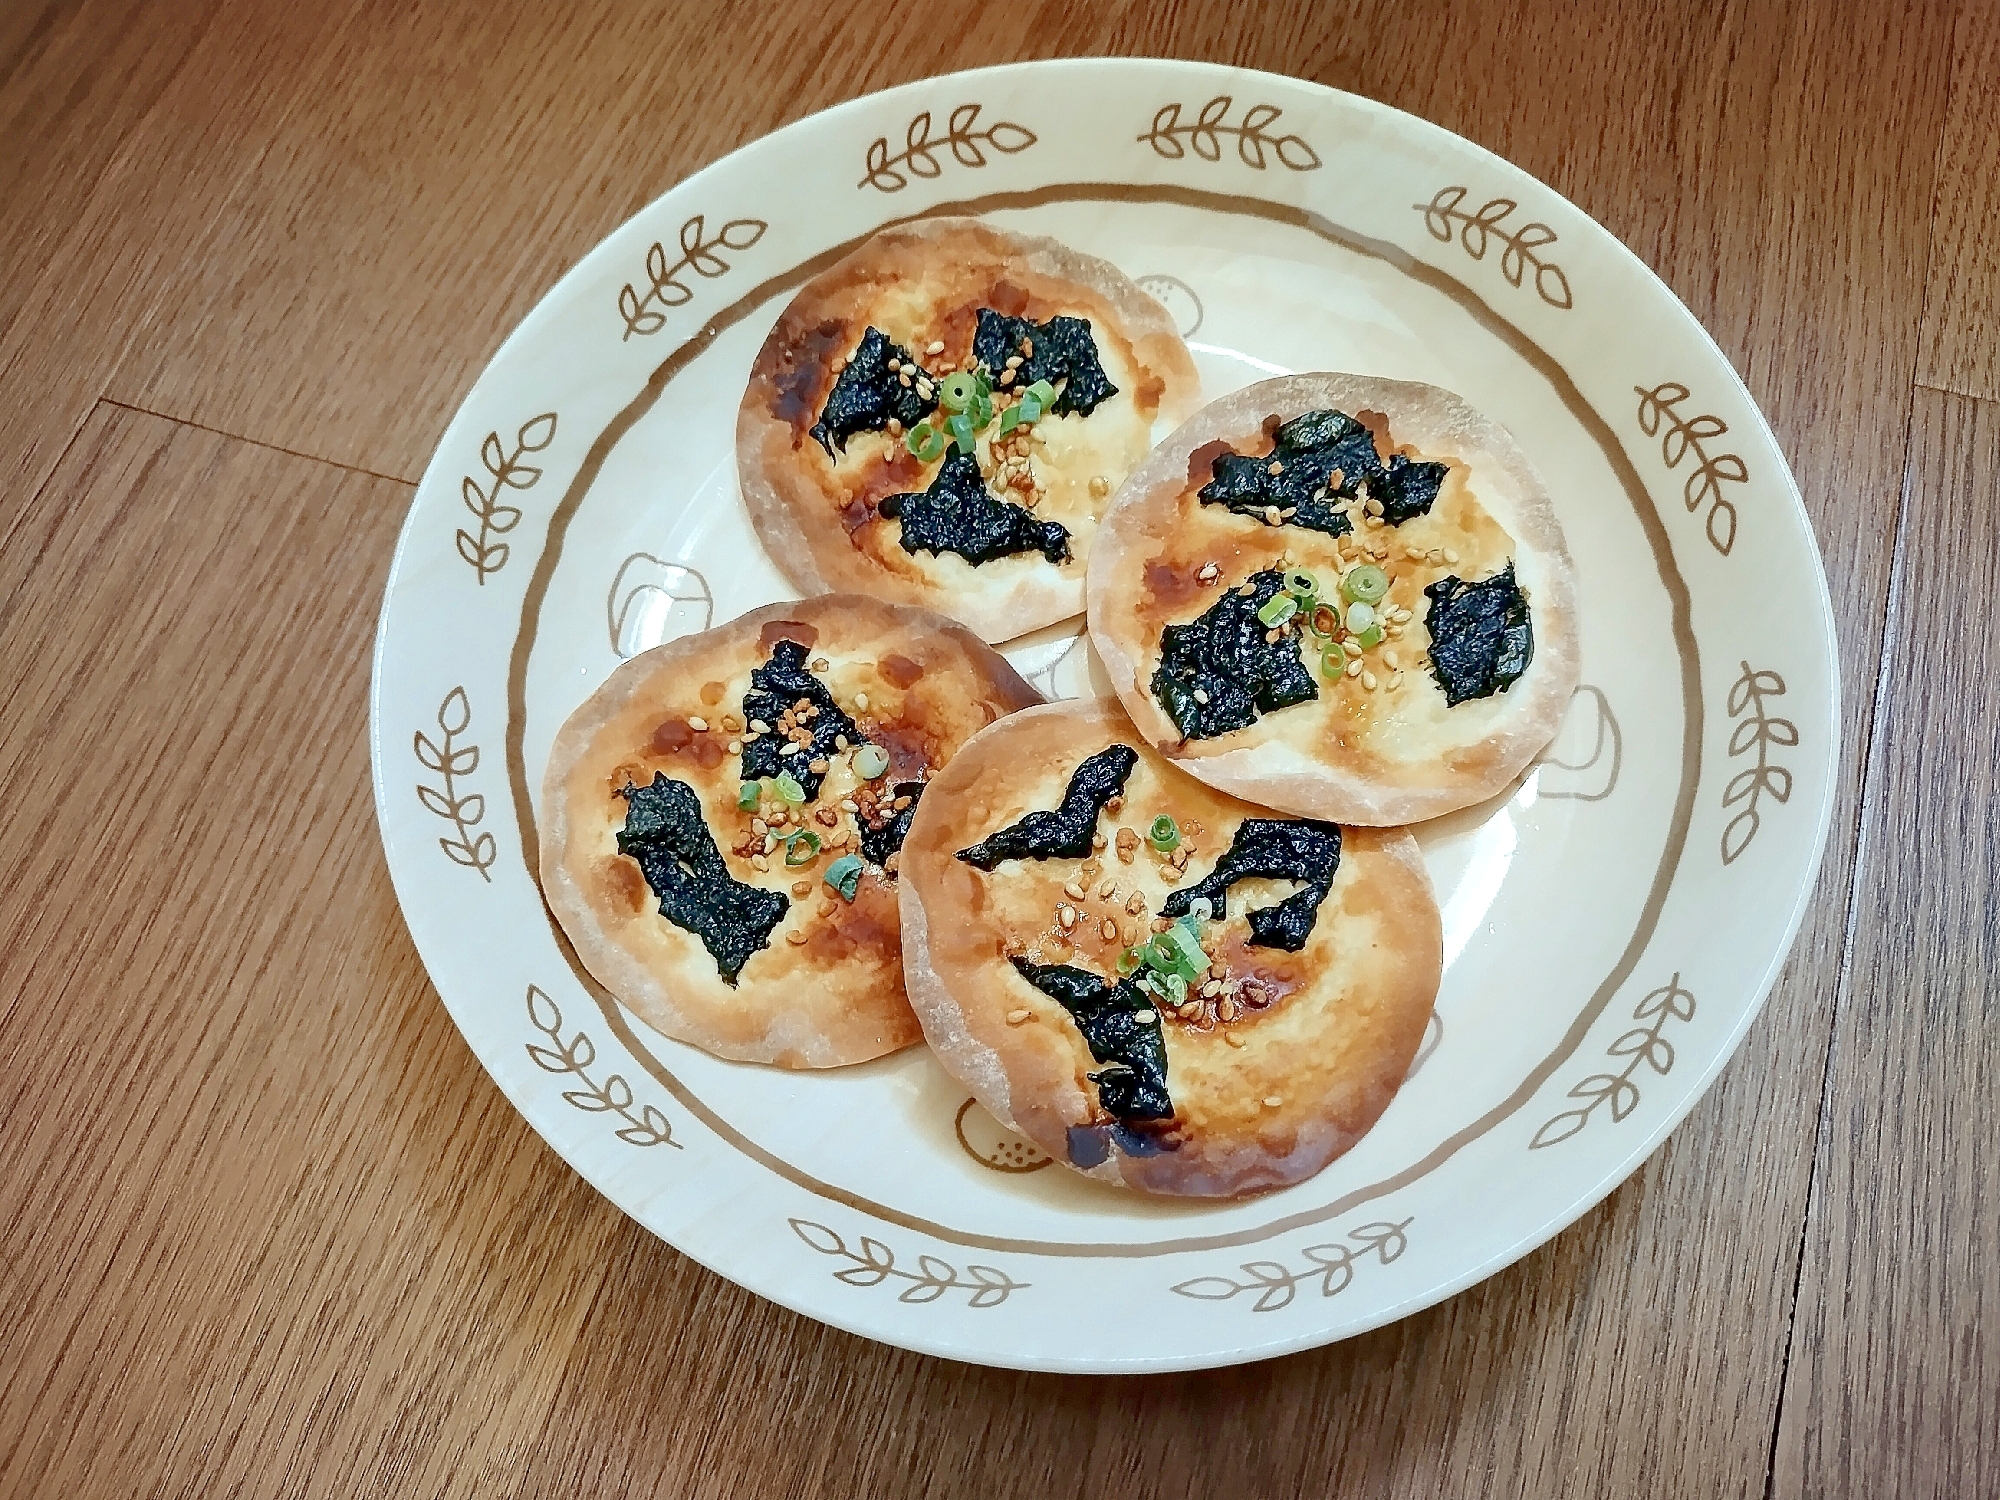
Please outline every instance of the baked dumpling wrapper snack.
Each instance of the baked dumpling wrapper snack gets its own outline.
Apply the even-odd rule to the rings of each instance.
[[[847,590],[934,608],[958,618],[988,641],[1003,641],[1082,612],[1085,563],[1102,513],[1125,475],[1198,404],[1198,380],[1189,354],[1165,309],[1113,266],[1044,237],[1013,233],[974,219],[938,217],[885,230],[805,285],[782,315],[757,356],[739,414],[736,447],[742,492],[760,540],[794,585],[806,593]],[[965,454],[947,430],[971,371],[988,376],[990,417]],[[1040,381],[1051,402],[1035,421],[1008,427],[1023,411],[1020,394]]]
[[[1128,480],[1101,526],[1089,570],[1089,631],[1119,696],[1146,739],[1199,778],[1238,795],[1305,816],[1379,826],[1412,823],[1474,804],[1502,791],[1554,737],[1577,682],[1580,657],[1573,566],[1546,487],[1508,433],[1454,395],[1433,386],[1345,374],[1305,374],[1263,381],[1209,405],[1163,443]]]
[[[1112,700],[1052,704],[1012,716],[975,736],[940,774],[914,819],[903,849],[901,903],[908,993],[939,1060],[995,1117],[1057,1159],[1096,1179],[1161,1193],[1230,1197],[1302,1181],[1348,1149],[1381,1115],[1412,1064],[1435,999],[1443,966],[1440,912],[1414,840],[1407,833],[1277,817],[1194,780],[1150,748]]]
[[[586,969],[654,1029],[729,1059],[811,1069],[857,1063],[910,1045],[921,1037],[903,986],[894,871],[899,843],[934,774],[977,729],[1041,699],[1003,659],[958,624],[921,609],[847,595],[760,607],[723,626],[643,652],[618,668],[565,723],[552,748],[539,811],[540,868],[545,898]]]

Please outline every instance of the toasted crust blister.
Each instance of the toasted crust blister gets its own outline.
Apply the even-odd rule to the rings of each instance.
[[[1290,893],[1289,882],[1242,882],[1230,890],[1226,919],[1211,925],[1210,954],[1225,972],[1224,994],[1250,978],[1270,1003],[1240,1009],[1232,1022],[1160,1012],[1174,1115],[1152,1138],[1166,1149],[1135,1155],[1117,1144],[1089,1073],[1100,1070],[1068,1012],[1019,975],[1011,956],[1072,965],[1113,981],[1121,951],[1146,937],[1166,895],[1207,875],[1245,820],[1271,814],[1194,780],[1151,749],[1114,702],[1103,700],[1032,708],[983,730],[959,750],[919,809],[903,849],[901,901],[907,991],[936,1056],[998,1119],[1056,1158],[1099,1180],[1158,1193],[1234,1197],[1309,1178],[1352,1146],[1386,1109],[1418,1050],[1442,974],[1440,911],[1415,842],[1404,830],[1346,828],[1339,868],[1301,951],[1252,946],[1245,911]],[[1140,751],[1121,805],[1098,819],[1104,846],[1092,860],[1010,860],[986,874],[955,855],[1028,811],[1056,807],[1078,762],[1113,743]],[[1128,862],[1119,855],[1119,829],[1140,833],[1161,812],[1175,817],[1191,850],[1184,873],[1166,874],[1170,861],[1140,842]]]
[[[799,640],[840,704],[891,758],[881,785],[929,777],[979,728],[1041,699],[1005,661],[963,627],[926,610],[856,596],[835,595],[758,608],[723,626],[643,652],[618,668],[565,723],[552,748],[539,809],[540,869],[545,898],[585,967],[651,1028],[728,1059],[816,1069],[860,1062],[914,1044],[921,1034],[904,993],[895,882],[874,869],[864,876],[850,904],[821,884],[835,849],[801,867],[787,869],[781,849],[766,857],[765,872],[731,849],[755,832],[737,803],[741,758],[729,752],[725,716],[738,715],[751,670],[765,663],[777,639]],[[627,815],[619,787],[650,785],[657,772],[692,786],[734,880],[787,893],[791,905],[765,948],[751,955],[732,988],[698,937],[665,919],[635,860],[617,853],[616,836]],[[848,759],[837,755],[803,825],[830,844],[855,825],[838,805],[856,786]],[[812,817],[821,808],[838,815],[832,827]]]
[[[1414,823],[1480,802],[1502,791],[1554,737],[1579,677],[1576,589],[1570,557],[1547,488],[1508,432],[1449,392],[1427,385],[1346,374],[1300,374],[1260,382],[1209,405],[1163,442],[1127,480],[1100,526],[1089,569],[1089,629],[1115,689],[1145,739],[1192,774],[1217,788],[1296,814],[1376,827]],[[1330,580],[1339,564],[1333,538],[1291,524],[1271,525],[1198,500],[1216,452],[1267,453],[1272,422],[1328,407],[1362,419],[1375,429],[1378,449],[1450,464],[1449,474],[1430,514],[1396,526],[1358,529],[1356,539],[1385,546],[1392,601],[1415,611],[1404,635],[1369,657],[1372,690],[1359,676],[1326,682],[1308,650],[1320,697],[1264,714],[1252,725],[1209,739],[1187,741],[1151,691],[1165,625],[1188,623],[1261,568],[1295,567]],[[1496,574],[1510,559],[1529,602],[1535,651],[1527,671],[1505,691],[1451,706],[1423,662],[1427,645],[1425,585],[1451,574],[1474,580]],[[1456,554],[1449,563],[1431,558],[1432,548]]]
[[[1154,436],[1180,423],[1198,404],[1198,379],[1190,356],[1166,310],[1115,267],[1048,238],[1014,233],[974,219],[937,217],[885,230],[806,285],[782,314],[756,358],[738,417],[737,450],[741,490],[758,535],[773,559],[803,593],[845,590],[931,607],[958,618],[986,641],[1004,641],[1082,612],[1086,558],[1110,494],[1152,447]],[[1069,559],[1055,564],[1036,551],[995,558],[976,566],[954,553],[905,552],[898,525],[875,511],[883,497],[925,489],[942,460],[919,464],[899,435],[861,432],[833,459],[810,434],[836,378],[833,362],[850,354],[873,324],[935,373],[969,364],[977,313],[984,306],[1042,322],[1060,314],[1088,319],[1107,376],[1119,391],[1089,414],[1043,418],[1033,468],[1044,489],[1034,514],[1069,528]],[[990,479],[990,428],[977,449]]]

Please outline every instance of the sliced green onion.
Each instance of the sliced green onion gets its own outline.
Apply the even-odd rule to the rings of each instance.
[[[1384,637],[1383,627],[1378,622],[1364,631],[1356,638],[1356,642],[1363,651],[1370,650],[1380,643]]]
[[[1310,606],[1302,606],[1302,612],[1306,617],[1306,627],[1315,634],[1324,637],[1331,637],[1340,627],[1339,615],[1331,606],[1316,603]]]
[[[890,759],[888,753],[876,744],[863,744],[855,753],[852,764],[856,774],[868,781],[876,780],[887,771]]]
[[[761,782],[756,781],[746,781],[741,784],[737,800],[738,810],[755,810],[759,805],[762,792]]]
[[[1190,902],[1189,916],[1198,922],[1206,922],[1212,920],[1214,907],[1212,902],[1207,897],[1198,897]]]
[[[1258,610],[1257,617],[1267,627],[1276,626],[1290,619],[1298,610],[1298,601],[1288,594],[1281,593],[1275,595]]]
[[[994,415],[994,407],[990,395],[984,392],[980,392],[975,395],[974,402],[968,414],[972,417],[975,429],[982,430],[991,423]]]
[[[929,463],[942,455],[946,446],[945,437],[928,423],[918,423],[905,432],[905,443],[909,452],[921,462]]]
[[[1188,980],[1178,973],[1168,973],[1158,976],[1165,988],[1165,997],[1169,1003],[1177,1007],[1185,1003],[1188,985]]]
[[[1154,935],[1140,951],[1143,959],[1151,969],[1168,973],[1176,967],[1179,954],[1176,946],[1168,935],[1163,933]]]
[[[1321,670],[1328,679],[1339,678],[1344,672],[1348,658],[1338,646],[1334,645],[1326,648],[1321,657]]]
[[[946,425],[957,445],[958,451],[962,454],[971,453],[975,447],[974,430],[971,418],[964,413],[960,413],[949,418]]]
[[[1161,852],[1169,852],[1179,845],[1181,836],[1179,828],[1173,818],[1164,814],[1155,818],[1148,829],[1147,838],[1152,847]]]
[[[1342,581],[1341,591],[1348,600],[1371,605],[1381,600],[1388,593],[1389,581],[1386,572],[1375,564],[1362,564],[1348,571]]]
[[[1039,420],[1043,414],[1044,404],[1030,393],[1024,393],[1014,409],[1018,412],[1018,422],[1022,424],[1030,424]]]
[[[1174,924],[1166,935],[1178,949],[1183,962],[1174,966],[1177,971],[1189,973],[1190,977],[1208,966],[1208,956],[1200,942],[1198,932],[1189,918],[1184,917]]]
[[[1117,961],[1117,968],[1121,977],[1128,977],[1142,966],[1143,961],[1138,950],[1131,948],[1126,948],[1121,952]]]
[[[1035,398],[1042,411],[1052,407],[1056,399],[1056,392],[1052,384],[1047,379],[1038,379],[1026,389],[1025,395]]]
[[[790,772],[783,772],[775,779],[774,789],[779,799],[790,805],[801,805],[806,800],[802,786]]]
[[[978,395],[978,384],[972,373],[960,371],[946,376],[938,385],[940,403],[946,410],[956,413],[966,411]]]
[[[1304,600],[1317,595],[1319,584],[1313,573],[1294,569],[1285,574],[1284,585],[1286,591]]]
[[[1017,403],[1004,408],[999,414],[998,436],[1004,437],[1022,423],[1021,406]]]
[[[991,375],[983,363],[975,366],[971,372],[977,389],[982,395],[990,396],[994,388]]]
[[[825,885],[850,902],[854,899],[863,870],[863,861],[858,855],[846,854],[835,860],[824,872],[823,881]]]
[[[809,864],[820,853],[821,845],[818,835],[814,831],[806,830],[794,834],[785,840],[785,862],[787,866],[798,867]]]
[[[1350,633],[1358,635],[1377,625],[1377,615],[1373,607],[1367,603],[1357,602],[1349,605],[1345,618],[1346,627]]]

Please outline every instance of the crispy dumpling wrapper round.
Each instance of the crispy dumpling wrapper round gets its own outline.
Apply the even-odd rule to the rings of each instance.
[[[1190,356],[1167,311],[1114,266],[1045,237],[1018,234],[973,218],[934,218],[886,229],[805,285],[782,314],[757,356],[738,416],[737,451],[741,489],[758,535],[773,559],[803,593],[849,590],[947,612],[988,641],[1004,641],[1082,612],[1085,561],[1109,497],[1155,442],[1199,405],[1198,379]],[[1022,361],[993,392],[996,413],[965,456],[952,444],[925,462],[910,451],[908,430],[925,421],[942,436],[952,412],[940,404],[939,386],[947,372],[969,370],[982,349],[996,382],[1012,357]],[[1001,410],[1043,372],[1058,398],[1040,419],[1003,436]]]
[[[725,1058],[806,1069],[853,1064],[909,1046],[921,1037],[903,988],[893,848],[938,771],[977,729],[1041,699],[1003,659],[958,624],[925,610],[854,596],[832,595],[758,608],[725,625],[648,650],[623,664],[577,709],[556,737],[545,776],[538,823],[543,894],[585,969],[653,1029]],[[864,859],[849,898],[825,883],[843,854]],[[756,806],[739,805],[746,775],[759,786]],[[807,799],[790,805],[778,789],[781,774]],[[788,728],[810,743],[783,753]]]
[[[1158,1193],[1232,1197],[1309,1178],[1353,1145],[1386,1109],[1414,1059],[1437,993],[1443,960],[1440,912],[1414,840],[1405,832],[1282,818],[1197,782],[1148,746],[1114,701],[1036,707],[994,725],[965,744],[922,803],[904,846],[901,898],[907,989],[941,1063],[999,1120],[1058,1160],[1096,1179]],[[1130,950],[1165,940],[1198,971],[1179,1007],[1127,974]],[[1211,902],[1211,919],[1196,922],[1200,963],[1178,944],[1166,916],[1200,912],[1196,899]],[[1148,837],[1157,818],[1173,818],[1178,843],[1164,852]]]
[[[1547,488],[1507,431],[1449,392],[1427,385],[1345,374],[1301,374],[1260,382],[1209,405],[1158,447],[1127,481],[1101,525],[1089,565],[1089,630],[1117,694],[1147,740],[1195,776],[1223,790],[1300,815],[1375,826],[1407,825],[1480,802],[1504,790],[1554,738],[1579,676],[1578,618],[1572,563]],[[1382,639],[1347,632],[1352,653],[1312,627],[1345,629],[1351,606],[1340,581],[1353,566],[1374,566],[1387,575],[1388,594],[1371,605]],[[1306,574],[1322,606],[1267,625],[1296,574]],[[1328,647],[1355,665],[1331,667]]]

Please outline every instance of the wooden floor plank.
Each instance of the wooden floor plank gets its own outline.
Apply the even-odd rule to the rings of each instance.
[[[1887,605],[1894,624],[1876,740],[1849,993],[1835,1035],[1828,1108],[1808,1231],[1796,1344],[1774,1472],[1776,1500],[1883,1496],[1944,1500],[2000,1494],[2000,1085],[2000,1017],[1994,1004],[2000,964],[2000,703],[1990,686],[2000,668],[2000,627],[1990,603],[2000,588],[2000,555],[1990,543],[2000,516],[2000,404],[1952,394],[1920,393],[1894,592]]]
[[[1919,379],[1930,386],[2000,400],[2000,243],[1992,229],[2000,213],[2000,8],[1971,0],[1961,7],[1955,34],[1949,108],[1939,163],[1935,232]]]
[[[0,549],[0,659],[9,663],[8,732],[0,742],[0,1130],[0,1304],[9,1311],[0,1378],[0,1494],[131,1495],[480,1493],[495,1474],[515,1472],[556,1388],[620,1219],[536,1139],[477,1068],[430,990],[396,913],[375,828],[367,765],[366,684],[376,584],[409,490],[108,407],[92,418],[49,486]]]

